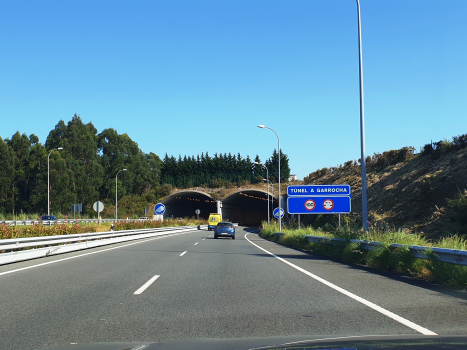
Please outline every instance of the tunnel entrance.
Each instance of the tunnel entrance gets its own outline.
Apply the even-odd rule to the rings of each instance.
[[[163,219],[173,217],[196,217],[195,209],[199,209],[200,211],[199,217],[207,220],[210,213],[217,213],[217,204],[213,197],[206,193],[194,190],[188,190],[186,191],[181,191],[171,194],[162,201],[166,208]]]
[[[268,215],[268,192],[261,190],[246,189],[248,190],[242,190],[231,194],[222,201],[222,215],[224,220],[227,219],[232,222],[238,223],[241,225],[258,225],[263,221],[267,221]],[[273,217],[272,213],[274,208],[278,205],[278,200],[269,193],[269,204],[270,218],[272,222]]]

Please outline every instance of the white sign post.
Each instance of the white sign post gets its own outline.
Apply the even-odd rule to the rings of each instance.
[[[101,223],[101,219],[100,212],[102,212],[104,209],[104,204],[102,202],[98,201],[97,201],[93,204],[93,208],[98,214],[98,221],[99,225]]]

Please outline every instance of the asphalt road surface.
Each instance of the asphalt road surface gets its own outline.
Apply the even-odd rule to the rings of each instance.
[[[260,238],[254,229],[238,227],[235,240],[225,238],[213,239],[212,231],[201,230],[162,238],[129,242],[4,266],[0,266],[0,349],[36,349],[47,346],[101,342],[162,341],[193,338],[238,338],[284,336],[294,336],[301,339],[308,335],[332,336],[414,334],[467,335],[467,293],[408,278],[343,264],[281,246]]]

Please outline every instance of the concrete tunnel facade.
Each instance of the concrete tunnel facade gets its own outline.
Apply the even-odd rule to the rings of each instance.
[[[221,212],[223,219],[243,225],[255,225],[259,224],[263,221],[267,221],[268,215],[268,195],[267,191],[254,189],[247,189],[245,190],[240,190],[229,195],[221,201],[217,201],[210,195],[204,192],[193,190],[179,191],[168,196],[161,202],[167,207],[163,218],[176,217],[191,217],[196,216],[196,209],[200,210],[200,218],[208,219],[210,213],[214,213]],[[270,219],[273,220],[273,209],[278,206],[278,200],[269,193],[269,203]]]
[[[217,203],[211,195],[201,191],[192,190],[180,191],[167,196],[162,202],[166,208],[163,219],[173,217],[196,217],[196,209],[200,210],[199,217],[207,220],[210,213],[215,213],[218,211],[217,207]]]

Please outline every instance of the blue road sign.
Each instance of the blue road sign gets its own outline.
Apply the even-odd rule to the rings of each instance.
[[[82,212],[82,204],[72,204],[72,212]]]
[[[166,208],[164,204],[160,203],[156,204],[156,205],[154,209],[154,215],[161,215],[165,213]]]
[[[279,208],[275,208],[273,212],[274,217],[279,218],[279,213]],[[282,218],[284,215],[284,210],[282,207],[280,210],[281,210],[281,214],[280,217]]]
[[[351,197],[347,196],[310,196],[306,197],[288,197],[287,202],[288,214],[329,214],[350,213],[351,209]]]
[[[288,186],[287,191],[287,196],[330,196],[328,195],[337,196],[350,196],[351,194],[349,185],[303,185],[299,186]]]

